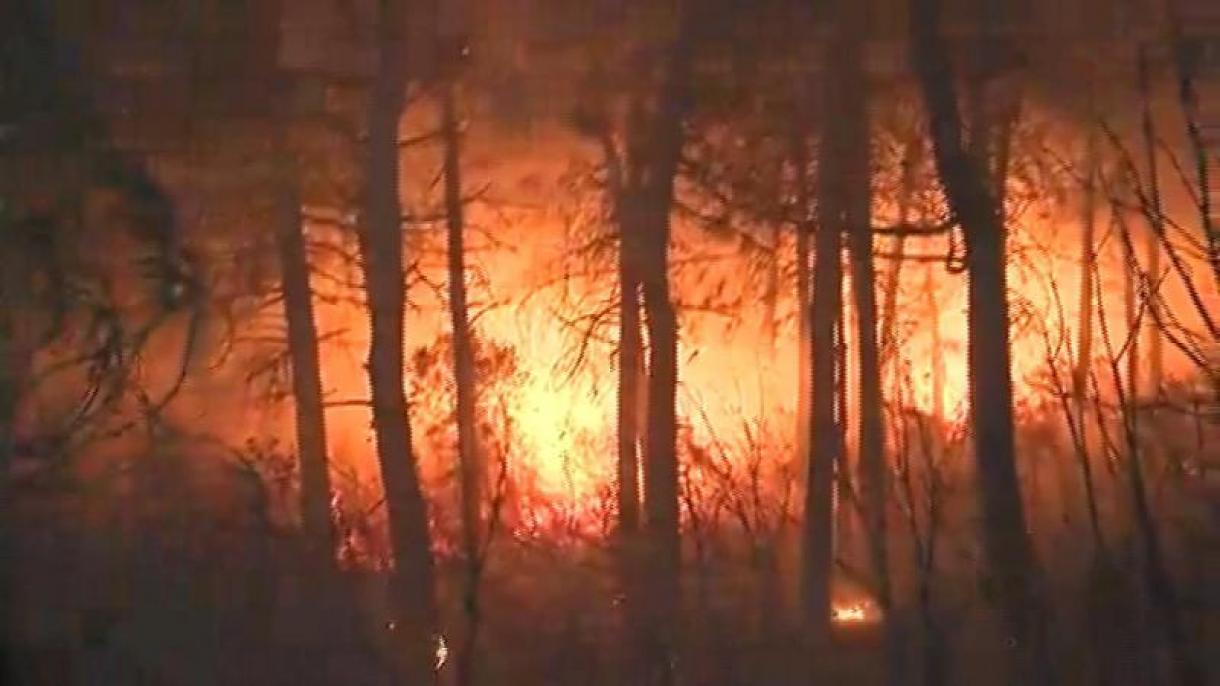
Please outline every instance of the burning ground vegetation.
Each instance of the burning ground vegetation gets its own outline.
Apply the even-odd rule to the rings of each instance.
[[[934,0],[882,1],[871,16],[849,3],[590,3],[586,12],[539,3],[382,1],[86,3],[21,1],[0,12],[5,85],[0,94],[0,358],[0,554],[6,676],[15,684],[582,684],[1107,684],[1203,686],[1218,677],[1220,498],[1220,76],[1206,10],[1147,10],[1138,42],[1113,41],[1080,17],[1112,15],[1083,1],[1034,20],[997,1],[993,17]]]

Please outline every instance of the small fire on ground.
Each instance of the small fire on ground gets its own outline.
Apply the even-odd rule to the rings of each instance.
[[[876,622],[879,618],[879,611],[875,604],[868,600],[856,600],[852,601],[835,603],[831,609],[831,619],[834,624],[843,625],[855,625]]]

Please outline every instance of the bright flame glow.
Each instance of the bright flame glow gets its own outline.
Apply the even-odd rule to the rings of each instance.
[[[434,670],[438,671],[446,664],[449,654],[449,650],[443,634],[437,634],[436,639],[436,647],[435,656],[436,658]]]
[[[470,224],[495,228],[496,244],[470,245],[471,302],[500,302],[475,318],[478,337],[512,349],[519,374],[495,430],[511,431],[507,459],[517,526],[538,531],[574,524],[591,531],[615,479],[615,317],[604,317],[594,332],[582,330],[594,310],[612,311],[615,278],[611,256],[575,259],[565,252],[588,242],[587,236],[568,237],[568,218],[557,208],[572,200],[570,191],[549,182],[560,177],[580,146],[558,139],[512,156],[496,153],[496,166],[483,169],[486,179],[467,179],[473,188],[489,180],[528,209],[515,217],[471,207]],[[679,219],[675,220],[674,264],[697,262],[698,268],[673,267],[674,300],[695,305],[681,310],[679,419],[717,471],[739,479],[749,456],[793,456],[798,379],[795,284],[777,276],[775,310],[764,316],[748,274],[750,258]],[[887,361],[886,398],[955,425],[966,419],[967,373],[966,278],[946,272],[944,263],[904,262],[895,305],[895,358]],[[1074,339],[1078,236],[1065,217],[1028,214],[1013,223],[1009,276],[1013,306],[1012,359],[1017,408],[1046,394],[1047,333],[1053,342]],[[342,341],[326,341],[323,353],[325,386],[339,399],[369,397],[364,360],[367,348],[367,313],[358,304],[342,303],[351,293],[327,292],[333,302],[318,302],[319,330],[347,329]],[[376,471],[366,409],[353,405],[330,412],[332,453],[375,481]],[[444,303],[427,286],[412,290],[408,327],[410,349],[432,344],[449,327]],[[1116,336],[1124,336],[1117,253],[1101,254],[1099,293]],[[415,426],[424,482],[439,485],[452,473],[452,453],[426,444],[428,427]],[[852,602],[835,608],[835,622],[873,621],[877,609]],[[909,255],[940,255],[949,248],[943,237],[909,239],[905,249]],[[437,261],[420,265],[432,285],[446,282],[444,265]],[[776,254],[790,265],[795,251],[792,236],[780,237]],[[1071,363],[1070,346],[1059,344],[1059,359]],[[880,289],[890,264],[878,261]],[[847,389],[847,402],[854,405],[856,389]],[[452,408],[427,408],[440,417]],[[685,475],[701,479],[697,469]]]
[[[836,605],[832,607],[831,615],[833,623],[844,624],[855,624],[869,622],[869,604],[866,600],[848,604]]]

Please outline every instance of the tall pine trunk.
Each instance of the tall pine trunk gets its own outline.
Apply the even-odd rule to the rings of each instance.
[[[812,207],[808,187],[808,144],[803,129],[799,129],[794,141],[793,160],[796,167],[796,189],[797,203],[801,216],[795,228],[796,286],[797,320],[798,324],[796,430],[797,463],[803,483],[810,456],[810,435],[811,419],[810,414],[812,337],[811,332],[811,239],[815,228],[814,223],[808,213]]]
[[[643,438],[641,428],[648,421],[644,411],[647,386],[643,361],[643,346],[641,308],[641,291],[638,262],[640,249],[636,224],[634,187],[629,187],[623,158],[606,124],[602,122],[598,133],[607,170],[607,199],[618,234],[619,318],[617,389],[617,465],[616,494],[617,502],[616,559],[622,604],[625,635],[632,638],[623,642],[621,671],[628,684],[639,678],[641,655],[636,641],[644,635],[646,625],[642,612],[645,605],[641,596],[639,547],[641,490],[640,485],[640,463]]]
[[[824,660],[830,637],[830,584],[834,551],[833,498],[836,466],[840,464],[843,450],[842,429],[836,409],[838,398],[836,387],[838,358],[836,331],[842,308],[842,265],[841,261],[844,194],[842,179],[842,102],[837,93],[837,53],[839,47],[833,39],[826,45],[825,102],[823,127],[819,152],[817,222],[814,245],[813,288],[811,308],[811,435],[809,441],[811,451],[806,479],[801,591],[806,633],[815,665]]]
[[[634,189],[627,186],[621,159],[607,134],[604,143],[609,170],[611,203],[619,237],[618,263],[619,289],[619,363],[617,385],[617,495],[619,538],[625,554],[640,526],[640,488],[639,477],[642,419],[646,419],[643,413],[644,376],[639,261],[640,243],[636,223]]]
[[[287,151],[281,151],[281,208],[277,234],[285,317],[288,331],[288,351],[291,364],[296,436],[300,475],[300,507],[311,572],[326,576],[334,566],[335,532],[330,513],[331,488],[328,465],[326,431],[318,340],[310,281],[310,270],[303,230],[297,165]]]
[[[476,421],[477,397],[473,343],[469,321],[467,289],[465,279],[464,209],[461,194],[461,143],[455,103],[455,84],[447,83],[441,87],[442,133],[444,144],[444,189],[447,235],[448,294],[452,334],[453,364],[455,382],[458,466],[462,507],[462,536],[467,568],[464,589],[465,628],[462,647],[457,662],[458,684],[468,684],[474,681],[474,659],[481,617],[480,588],[481,574],[482,481],[484,471],[477,442]]]
[[[1025,514],[1016,470],[1006,270],[1006,229],[987,162],[971,155],[963,144],[963,129],[953,72],[940,31],[940,0],[911,0],[910,26],[913,56],[930,121],[936,166],[953,214],[965,234],[968,277],[968,357],[972,436],[982,509],[986,583],[992,591],[1002,619],[1011,661],[1008,680],[1012,684],[1051,683],[1042,628],[1043,618],[1036,561],[1025,525]]]
[[[620,298],[618,391],[617,404],[617,488],[618,523],[617,534],[619,576],[624,604],[626,630],[630,636],[640,637],[645,629],[641,589],[639,544],[641,487],[640,477],[641,426],[647,422],[642,401],[648,385],[644,376],[640,304],[640,285],[635,260],[636,243],[629,235],[633,229],[628,218],[619,216],[620,243],[619,256]],[[624,661],[625,673],[633,676],[638,674],[640,656],[628,645]],[[620,205],[618,212],[625,212],[625,208]]]
[[[621,284],[618,387],[618,502],[620,535],[628,538],[638,531],[640,523],[640,487],[638,475],[639,465],[642,364],[642,347],[639,280],[626,255],[620,255],[619,271]]]
[[[878,340],[878,313],[871,208],[871,148],[867,74],[863,64],[864,16],[860,4],[841,4],[840,25],[842,50],[839,54],[842,67],[839,71],[842,87],[839,91],[842,110],[844,220],[847,230],[855,310],[857,365],[857,442],[860,492],[869,561],[885,626],[887,684],[901,683],[904,673],[902,661],[903,645],[893,605],[888,552],[887,502],[888,484],[884,440],[881,362]]]
[[[1092,317],[1094,294],[1094,270],[1096,261],[1095,234],[1097,207],[1098,155],[1096,135],[1090,131],[1086,144],[1085,161],[1085,180],[1081,219],[1081,238],[1079,262],[1079,277],[1076,362],[1073,372],[1072,393],[1078,420],[1083,425],[1084,402],[1087,391],[1093,353],[1093,322]]]
[[[633,177],[639,185],[633,200],[633,216],[638,211],[640,256],[639,273],[648,343],[646,433],[644,468],[644,526],[648,565],[648,637],[645,641],[646,684],[666,685],[676,683],[675,667],[679,642],[680,578],[679,490],[677,440],[678,325],[672,300],[668,268],[668,252],[671,229],[670,217],[679,162],[685,138],[684,125],[690,103],[693,15],[686,7],[679,8],[678,33],[668,57],[655,110],[649,118],[644,146],[636,148],[644,151],[645,159],[632,161],[639,166]]]
[[[368,144],[365,206],[358,235],[371,325],[368,369],[372,398],[372,420],[384,491],[393,560],[391,595],[396,632],[402,651],[397,657],[406,683],[425,684],[434,682],[434,656],[433,640],[436,618],[433,562],[431,554],[427,507],[419,483],[404,388],[404,325],[405,281],[401,219],[398,128],[404,105],[407,75],[404,33],[406,16],[404,0],[382,0],[380,7],[377,69],[368,116]]]

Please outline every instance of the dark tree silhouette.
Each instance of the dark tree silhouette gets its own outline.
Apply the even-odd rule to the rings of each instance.
[[[408,20],[430,26],[428,12],[409,12],[406,0],[380,0],[377,33],[377,67],[369,111],[365,200],[358,234],[371,326],[368,372],[372,394],[372,412],[377,454],[385,493],[394,568],[391,583],[392,607],[403,653],[399,655],[405,680],[416,685],[430,683],[434,680],[434,637],[436,621],[433,560],[431,551],[427,507],[419,480],[404,389],[404,328],[405,282],[399,163],[399,121],[403,111],[408,75],[405,31]]]
[[[982,508],[987,584],[992,587],[1013,651],[1013,668],[1008,679],[1013,683],[1050,683],[1043,639],[1043,619],[1038,568],[1026,528],[1024,510],[1016,469],[1006,268],[1006,233],[1002,204],[988,159],[982,159],[966,146],[955,78],[942,35],[940,0],[911,0],[909,24],[912,56],[928,113],[936,166],[953,215],[965,233],[968,280],[968,356],[972,435]],[[973,141],[990,138],[989,128],[974,132]]]

